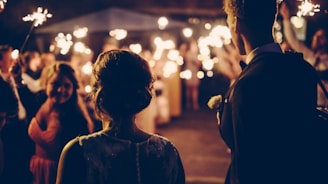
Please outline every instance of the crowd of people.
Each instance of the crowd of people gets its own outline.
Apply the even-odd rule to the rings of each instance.
[[[0,137],[0,184],[38,184],[95,183],[182,184],[186,183],[184,167],[178,150],[170,140],[163,136],[142,129],[138,124],[140,120],[138,115],[150,106],[156,96],[154,85],[156,79],[147,59],[129,50],[113,48],[99,54],[92,66],[91,87],[92,114],[85,100],[76,65],[67,62],[57,61],[55,55],[50,52],[27,51],[17,58],[12,58],[13,47],[4,44],[0,48]],[[327,108],[328,102],[327,98],[318,86],[318,78],[328,87],[328,44],[325,29],[319,28],[313,36],[311,47],[296,38],[290,21],[291,11],[284,1],[279,7],[276,0],[224,0],[224,9],[227,15],[227,23],[232,36],[232,44],[224,46],[224,52],[218,50],[218,54],[225,61],[220,64],[220,71],[231,80],[229,89],[217,106],[218,129],[231,154],[231,161],[225,180],[225,184],[326,183],[321,155],[311,149],[316,141],[311,124],[315,119],[315,111],[318,106]],[[195,110],[199,110],[198,97],[199,80],[195,74],[201,65],[197,57],[197,42],[191,42],[184,47],[184,67],[194,74],[192,80],[186,81],[186,107]],[[279,12],[283,20],[283,32],[288,49],[276,42],[273,34],[273,26]],[[152,121],[145,118],[141,120]]]
[[[143,129],[140,122],[148,119],[140,115],[150,104],[155,93],[153,86],[155,78],[153,73],[146,60],[131,51],[119,50],[112,50],[101,54],[94,65],[93,84],[94,108],[91,115],[83,93],[75,68],[68,62],[54,60],[51,53],[40,54],[36,51],[28,51],[19,58],[12,57],[13,47],[6,45],[0,47],[1,79],[1,91],[5,93],[1,101],[0,162],[0,183],[46,184],[63,183],[105,183],[112,181],[119,183],[135,183],[185,183],[184,171],[180,156],[174,145],[166,138]],[[81,148],[88,150],[88,156],[84,157],[85,151],[79,152]],[[103,157],[112,158],[102,164]],[[101,123],[100,129],[96,123],[95,119]],[[71,151],[73,155],[73,164],[71,164]],[[95,165],[89,165],[94,161],[99,163]],[[87,177],[82,180],[81,174]],[[68,147],[74,142],[73,148]],[[132,69],[127,74],[127,68]],[[76,149],[81,142],[81,147]],[[154,163],[158,169],[154,169]],[[80,164],[76,164],[77,159]],[[127,173],[131,177],[126,177]]]

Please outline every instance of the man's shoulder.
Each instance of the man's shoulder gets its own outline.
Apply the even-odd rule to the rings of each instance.
[[[286,68],[291,68],[295,69],[297,68],[301,68],[309,70],[314,70],[313,66],[308,62],[305,60],[302,53],[294,52],[286,52],[284,53],[265,53],[259,54],[259,56],[255,58],[254,59],[254,63],[256,63],[261,66],[262,65],[266,66],[268,65],[271,67],[280,67],[281,69]],[[264,62],[259,62],[259,61],[263,61]]]

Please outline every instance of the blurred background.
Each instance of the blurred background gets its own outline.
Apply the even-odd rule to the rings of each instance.
[[[91,89],[88,85],[91,66],[98,54],[105,50],[116,48],[130,49],[146,58],[149,62],[155,73],[162,83],[156,85],[159,89],[158,95],[166,95],[167,104],[170,108],[169,113],[172,117],[179,116],[186,103],[184,82],[196,75],[200,81],[198,99],[200,106],[205,105],[210,96],[224,93],[235,76],[227,71],[231,69],[232,61],[228,66],[224,66],[224,60],[241,60],[233,48],[226,45],[231,45],[230,34],[226,24],[226,16],[223,10],[222,0],[169,0],[165,1],[145,0],[140,1],[124,0],[86,0],[82,1],[68,0],[63,1],[53,0],[26,0],[22,1],[12,0],[0,0],[0,44],[9,44],[22,53],[31,50],[35,50],[41,53],[48,52],[55,54],[57,60],[70,61],[80,75],[81,80],[86,93]],[[319,27],[328,28],[327,0],[285,0],[289,5],[295,18],[293,22],[298,38],[309,44],[313,33]],[[201,64],[195,74],[186,67],[185,45],[195,41],[197,47],[195,51],[197,59]],[[284,40],[281,25],[280,16],[275,26],[275,40],[280,43]],[[228,56],[223,54],[228,52]]]
[[[234,76],[227,72],[231,66],[225,66],[223,60],[241,60],[231,45],[230,34],[226,24],[226,16],[223,10],[222,0],[168,0],[164,1],[146,0],[139,1],[125,0],[84,0],[80,1],[70,0],[26,0],[22,1],[12,0],[0,0],[0,44],[9,44],[21,53],[31,50],[35,50],[41,53],[50,52],[56,55],[56,60],[71,62],[77,70],[86,94],[90,90],[89,79],[92,64],[100,52],[114,48],[120,48],[132,50],[146,58],[149,62],[160,82],[156,84],[158,96],[165,95],[169,113],[171,117],[179,116],[186,104],[184,83],[195,75],[200,81],[198,94],[200,106],[205,105],[210,96],[224,93],[227,89]],[[313,33],[319,27],[328,27],[328,0],[286,0],[296,18],[293,22],[298,38],[309,44]],[[197,47],[195,51],[197,59],[201,63],[196,74],[187,68],[186,64],[185,45],[195,42]],[[279,16],[274,35],[277,42],[281,43],[284,40]],[[229,55],[224,55],[227,51]]]
[[[137,116],[137,125],[144,130],[153,133],[158,133],[169,138],[178,148],[181,154],[186,173],[186,184],[223,184],[230,157],[229,153],[217,130],[216,112],[207,108],[207,102],[211,96],[225,93],[234,79],[238,76],[241,70],[240,63],[244,58],[238,54],[231,42],[231,36],[226,24],[226,15],[223,10],[222,0],[167,0],[163,1],[155,0],[52,0],[0,0],[0,44],[7,44],[12,46],[17,59],[18,55],[30,51],[38,52],[32,63],[39,72],[49,63],[60,61],[69,62],[75,70],[81,86],[81,92],[92,114],[93,107],[87,94],[91,91],[90,80],[92,65],[98,54],[104,51],[116,48],[127,49],[139,54],[147,60],[157,78],[154,84],[156,98],[151,103],[148,107]],[[319,26],[328,29],[328,0],[285,0],[291,9],[292,16],[292,22],[298,38],[309,45],[315,31]],[[277,43],[282,43],[284,39],[281,17],[279,15],[274,27],[274,37]],[[189,83],[195,87],[190,92]]]
[[[225,18],[225,14],[222,8],[222,0],[169,0],[165,1],[145,0],[140,1],[124,0],[83,0],[78,2],[74,0],[26,0],[22,1],[12,0],[1,0],[3,5],[1,9],[0,18],[0,42],[10,44],[18,48],[22,45],[24,39],[30,28],[30,23],[22,21],[22,17],[35,11],[39,7],[46,9],[52,14],[52,18],[45,21],[41,27],[46,27],[52,25],[59,24],[65,21],[77,19],[87,15],[94,14],[114,8],[119,8],[125,11],[135,13],[140,13],[157,19],[163,16],[172,21],[178,21],[179,23],[173,26],[167,25],[166,30],[175,28],[175,38],[180,39],[181,33],[181,29],[185,27],[193,27],[194,31],[193,37],[197,38],[204,33],[204,24],[211,23],[213,28],[217,22]],[[54,39],[61,29],[64,34],[73,33],[73,31],[79,28],[88,28],[88,38],[93,34],[98,34],[104,31],[108,37],[108,32],[116,28],[129,27],[123,24],[133,23],[131,22],[125,22],[127,18],[133,19],[137,17],[128,17],[125,12],[119,12],[114,19],[102,17],[97,24],[87,19],[82,22],[78,22],[72,23],[70,28],[66,27],[62,27],[52,30],[47,29],[36,34],[38,31],[33,31],[31,38],[27,45],[28,48],[35,47],[44,50],[48,49],[50,42],[40,43],[36,43],[35,39],[41,36],[48,40]],[[309,22],[308,30],[317,25],[326,25],[328,4],[328,0],[309,0],[314,4],[320,4],[320,11],[313,16],[307,16],[303,17]],[[149,31],[155,33],[158,29],[145,26],[143,30],[142,27],[128,30],[129,32],[124,42],[142,41],[146,42],[150,40],[140,39],[145,35],[150,39]],[[298,10],[298,6],[308,0],[285,0],[291,5],[294,15]],[[95,46],[94,40],[89,39],[86,44],[94,49],[100,49]],[[133,22],[142,26],[146,25],[142,20],[134,19],[139,22]],[[112,21],[122,25],[115,25],[108,21]],[[103,24],[102,28],[98,28],[99,24]],[[108,22],[99,22],[106,19]],[[158,22],[147,22],[150,24]],[[108,16],[113,16],[109,12]],[[312,34],[309,30],[307,34]],[[226,24],[223,20],[222,24]],[[107,30],[103,29],[107,26]],[[124,21],[119,20],[124,18]],[[205,29],[210,31],[210,28]],[[155,27],[158,25],[151,25]],[[147,45],[148,43],[141,43]]]

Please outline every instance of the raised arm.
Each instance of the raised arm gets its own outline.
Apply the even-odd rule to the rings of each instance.
[[[304,42],[303,42],[296,37],[296,34],[293,29],[293,25],[292,25],[290,20],[291,16],[290,11],[286,3],[283,2],[279,10],[280,13],[283,18],[283,32],[286,39],[289,44],[290,44],[291,48],[297,52],[298,52],[302,53],[306,61],[308,61],[313,67],[315,63],[315,54],[313,50],[305,45]]]

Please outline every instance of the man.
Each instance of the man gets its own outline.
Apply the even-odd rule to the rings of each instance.
[[[317,78],[312,66],[304,60],[300,54],[284,53],[278,44],[274,43],[273,32],[273,26],[277,13],[277,5],[276,0],[224,0],[224,7],[227,14],[227,22],[232,35],[232,39],[241,55],[247,54],[246,61],[247,65],[229,90],[220,111],[220,122],[219,129],[223,139],[231,151],[231,163],[226,178],[225,184],[286,184],[319,183],[314,176],[313,159],[312,141],[308,132],[310,125],[313,121],[316,104],[316,86]]]

